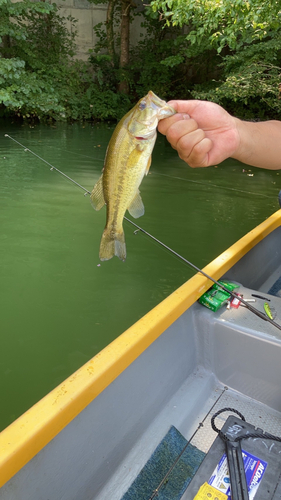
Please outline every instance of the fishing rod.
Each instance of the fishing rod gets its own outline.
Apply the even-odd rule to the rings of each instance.
[[[280,330],[281,330],[281,326],[268,316],[257,309],[233,291],[231,291],[221,283],[212,277],[204,271],[188,260],[172,249],[164,243],[155,237],[128,218],[124,216],[124,219],[136,228],[135,235],[137,231],[139,231],[146,235],[157,243],[164,248],[184,262],[189,266],[204,276],[222,289],[233,297],[238,299],[242,304],[252,312],[263,320],[267,321]],[[55,171],[61,175],[66,178],[84,191],[84,196],[92,193],[87,189],[50,163],[12,137],[8,134],[5,134],[5,137],[7,137],[16,143],[24,149],[24,151],[29,152],[37,158],[49,166],[51,171]]]

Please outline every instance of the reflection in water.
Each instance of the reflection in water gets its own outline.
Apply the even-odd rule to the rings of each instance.
[[[193,270],[142,233],[134,234],[134,227],[125,221],[126,240],[128,256],[125,264],[116,258],[108,262],[100,262],[98,256],[100,239],[105,221],[105,211],[95,212],[81,190],[8,139],[3,134],[9,134],[91,191],[100,174],[107,145],[113,128],[106,125],[59,125],[54,128],[41,125],[33,128],[2,124],[0,147],[0,196],[1,308],[0,397],[5,402],[0,417],[0,428],[4,427],[95,354],[192,275]],[[147,231],[196,265],[202,267],[278,208],[277,195],[280,188],[279,173],[251,168],[251,177],[248,168],[231,160],[216,168],[189,169],[160,135],[153,154],[151,173],[142,181],[141,192],[147,213],[136,222]]]

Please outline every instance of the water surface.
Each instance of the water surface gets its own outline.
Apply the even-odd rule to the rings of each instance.
[[[125,221],[127,259],[124,263],[115,258],[107,262],[100,262],[98,256],[99,244],[105,221],[105,209],[95,212],[82,191],[38,159],[3,135],[7,133],[90,190],[99,177],[107,145],[113,129],[111,125],[58,125],[54,127],[41,125],[33,127],[2,123],[0,130],[0,263],[1,281],[0,294],[1,316],[0,383],[1,410],[0,429],[6,426],[73,372],[195,273],[192,269],[141,233],[134,234],[134,228]],[[191,169],[181,161],[163,137],[159,136],[155,148],[150,173],[142,183],[141,192],[146,210],[146,214],[135,222],[189,260],[201,268],[242,236],[278,209],[277,196],[281,186],[279,172],[248,167],[233,160],[228,160],[219,166],[206,169]]]

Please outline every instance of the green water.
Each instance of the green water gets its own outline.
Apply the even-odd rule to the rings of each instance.
[[[91,191],[100,174],[107,145],[113,129],[108,125],[94,125],[22,126],[2,123],[0,130],[0,258],[1,281],[0,294],[1,316],[0,383],[1,412],[0,417],[0,429],[5,427],[194,274],[192,269],[141,233],[135,235],[133,226],[125,222],[127,258],[125,264],[116,258],[100,264],[98,257],[99,244],[105,220],[105,209],[95,212],[81,190],[29,153],[4,136],[6,132]],[[136,223],[198,266],[202,267],[251,229],[278,209],[277,195],[281,185],[279,172],[267,171],[248,167],[231,160],[216,168],[192,170],[182,162],[163,137],[159,136],[154,150],[151,172],[143,181],[141,191],[147,213]]]

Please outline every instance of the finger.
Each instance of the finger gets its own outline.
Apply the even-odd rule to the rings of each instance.
[[[211,165],[209,158],[209,154],[213,146],[213,144],[211,140],[205,137],[201,141],[197,142],[192,149],[188,157],[182,158],[190,167],[194,168],[203,167],[207,167]]]
[[[167,104],[177,111],[177,113],[189,114],[191,116],[195,109],[205,104],[205,101],[193,100],[172,100],[167,103]]]
[[[187,120],[190,119],[190,116],[185,114],[180,114],[176,113],[178,114],[173,115],[170,117],[163,119],[159,121],[158,128],[159,132],[163,134],[163,135],[167,135],[167,132],[170,127],[175,123],[183,120]]]
[[[181,120],[174,123],[170,126],[166,133],[166,137],[173,147],[179,150],[180,149],[184,150],[185,148],[189,151],[191,150],[195,143],[202,139],[205,135],[203,130],[199,129],[196,121],[192,119],[186,120]],[[194,135],[194,131],[198,131],[197,134]]]

